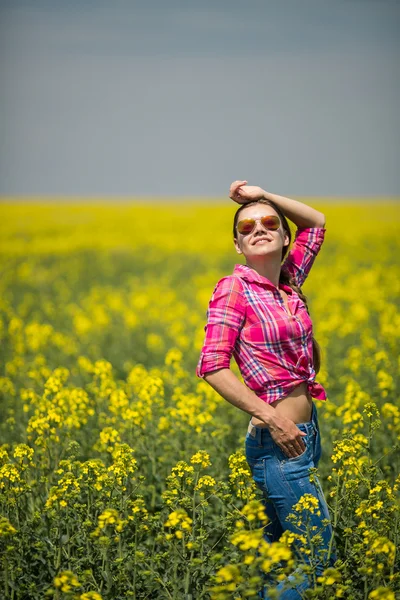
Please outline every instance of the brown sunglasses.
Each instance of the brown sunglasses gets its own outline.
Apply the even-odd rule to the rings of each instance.
[[[239,221],[237,225],[237,231],[243,235],[247,235],[251,233],[254,229],[257,221],[261,223],[265,229],[273,230],[277,230],[280,225],[280,220],[278,216],[272,215],[270,216],[264,216],[260,218],[256,219],[250,218]]]

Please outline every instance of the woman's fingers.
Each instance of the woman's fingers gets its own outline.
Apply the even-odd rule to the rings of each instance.
[[[294,431],[290,425],[288,429],[287,428],[284,434],[279,437],[287,439],[280,439],[278,444],[285,455],[291,458],[301,455],[306,450],[306,445],[302,438],[307,435],[306,433],[297,428],[295,424],[293,423],[291,424],[295,427]]]
[[[300,432],[299,437],[293,440],[286,443],[284,452],[290,457],[292,458],[300,455],[305,452],[306,447],[305,443],[300,436],[301,433],[304,437],[304,432]]]
[[[243,180],[244,181],[237,180],[231,184],[230,189],[229,197],[233,200],[240,204],[241,203],[243,203],[243,199],[241,193],[241,187],[247,184],[247,181]]]
[[[293,421],[284,417],[277,416],[272,425],[270,424],[269,429],[274,442],[278,445],[284,454],[290,458],[293,458],[302,454],[306,450],[306,445],[302,438],[308,434],[299,429]]]
[[[281,448],[286,456],[289,458],[294,458],[301,455],[305,450],[305,447],[302,449],[295,448],[294,445],[290,446],[285,445]]]
[[[230,189],[230,196],[235,195],[239,192],[239,188],[242,186],[247,184],[247,181],[245,180],[237,180],[231,184]]]

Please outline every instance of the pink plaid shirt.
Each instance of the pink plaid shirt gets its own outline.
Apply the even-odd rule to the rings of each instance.
[[[296,293],[287,285],[279,284],[279,288],[287,293],[290,315],[286,310],[283,300],[277,288],[267,279],[246,265],[236,264],[232,275],[220,279],[215,288],[208,308],[205,340],[195,374],[202,378],[205,373],[230,367],[230,359],[233,354],[246,385],[268,404],[287,396],[305,380],[311,396],[319,400],[327,400],[325,389],[315,381],[312,347],[312,322],[304,304]],[[298,227],[292,247],[282,266],[293,276],[298,286],[302,286],[311,268],[323,242],[326,229],[321,227],[303,228]]]

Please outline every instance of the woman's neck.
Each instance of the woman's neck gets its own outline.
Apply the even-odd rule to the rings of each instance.
[[[247,266],[253,269],[260,275],[268,279],[275,287],[279,288],[279,281],[281,269],[281,265],[279,261],[279,263],[269,261],[267,262],[264,260],[256,261],[247,259],[246,262]]]

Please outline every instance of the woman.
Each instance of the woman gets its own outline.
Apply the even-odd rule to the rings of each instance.
[[[230,403],[251,415],[246,441],[246,457],[256,484],[262,490],[268,521],[264,536],[268,542],[277,541],[285,529],[300,533],[293,522],[285,520],[303,494],[312,494],[317,500],[318,509],[311,516],[311,526],[317,526],[323,540],[317,552],[317,575],[335,562],[332,528],[322,520],[330,518],[320,482],[315,475],[310,481],[309,467],[317,467],[321,454],[321,445],[316,406],[312,399],[327,400],[324,388],[315,381],[320,361],[318,345],[313,337],[312,324],[301,288],[323,243],[325,231],[325,216],[320,212],[298,201],[269,193],[259,187],[247,185],[247,181],[236,181],[230,187],[230,198],[241,205],[234,217],[234,243],[237,253],[245,255],[246,265],[235,265],[233,275],[222,278],[216,285],[208,308],[205,340],[196,372]],[[279,596],[285,600],[301,599],[301,594],[310,584],[304,575],[302,583]],[[232,354],[246,383],[242,384],[229,367]],[[291,240],[291,233],[286,217],[295,223],[297,229],[293,246],[284,262]],[[309,563],[309,555],[301,551],[302,544],[297,542],[296,550],[305,563]]]

